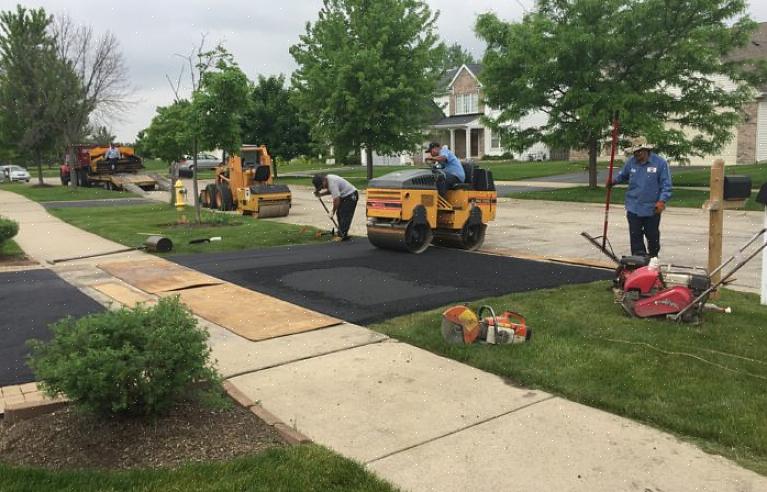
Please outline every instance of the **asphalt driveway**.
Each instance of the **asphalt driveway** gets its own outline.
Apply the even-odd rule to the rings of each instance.
[[[64,281],[51,271],[41,269],[0,273],[0,386],[24,383],[34,381],[34,376],[25,361],[29,352],[25,342],[30,339],[50,340],[51,334],[48,325],[68,315],[76,317],[91,313],[102,311],[103,307],[95,301]]]
[[[611,272],[605,270],[495,256],[442,248],[431,248],[421,255],[376,249],[364,237],[343,243],[283,247],[248,251],[176,256],[169,258],[181,264],[247,288],[271,295],[289,302],[357,324],[366,324],[413,312],[435,308],[450,303],[460,303],[485,297],[611,278]],[[222,309],[248,310],[248,305],[238,306],[222,306]]]

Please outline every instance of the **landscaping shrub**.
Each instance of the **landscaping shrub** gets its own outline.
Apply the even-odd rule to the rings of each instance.
[[[212,366],[207,342],[208,334],[176,297],[161,299],[156,306],[103,312],[78,319],[67,318],[52,325],[53,337],[50,342],[30,341],[32,352],[29,361],[45,392],[50,395],[63,394],[79,406],[94,412],[104,414],[156,415],[167,410],[181,398],[191,395],[191,390],[211,392],[217,385],[220,378]]]
[[[0,217],[0,246],[8,240],[14,237],[18,232],[18,225],[15,221],[8,219]]]

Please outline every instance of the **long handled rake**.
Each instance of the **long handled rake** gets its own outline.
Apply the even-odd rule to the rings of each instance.
[[[581,232],[581,235],[585,238],[604,254],[617,264],[619,264],[619,260],[613,251],[608,241],[607,235],[609,219],[609,212],[611,200],[613,174],[616,150],[617,149],[619,129],[620,126],[618,110],[613,114],[612,129],[611,153],[607,180],[606,185],[607,190],[606,195],[604,216],[603,231],[600,245],[599,237],[595,238],[586,232]]]

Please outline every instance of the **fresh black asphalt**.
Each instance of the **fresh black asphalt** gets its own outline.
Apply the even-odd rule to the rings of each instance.
[[[26,341],[30,339],[50,340],[51,335],[48,325],[68,315],[76,317],[91,313],[102,311],[103,307],[95,301],[64,281],[51,271],[41,269],[0,273],[0,386],[30,382],[34,380],[33,374],[25,362],[28,352]]]
[[[249,251],[173,256],[171,260],[241,286],[273,296],[307,308],[358,324],[366,324],[405,314],[486,297],[612,278],[611,273],[605,270],[495,256],[442,248],[432,248],[419,255],[378,249],[370,245],[365,238],[357,238],[349,242],[283,247]],[[222,306],[227,309],[248,310],[248,305]]]

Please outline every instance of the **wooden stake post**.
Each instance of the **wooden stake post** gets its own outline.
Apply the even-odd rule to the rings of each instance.
[[[710,199],[707,205],[710,214],[709,223],[709,238],[708,271],[710,272],[717,268],[722,262],[722,243],[724,204],[724,160],[718,159],[713,164],[711,168],[710,189]],[[711,279],[712,284],[717,283],[721,277],[721,272],[717,272]],[[719,295],[719,291],[714,291],[711,296],[712,299],[717,299]]]

